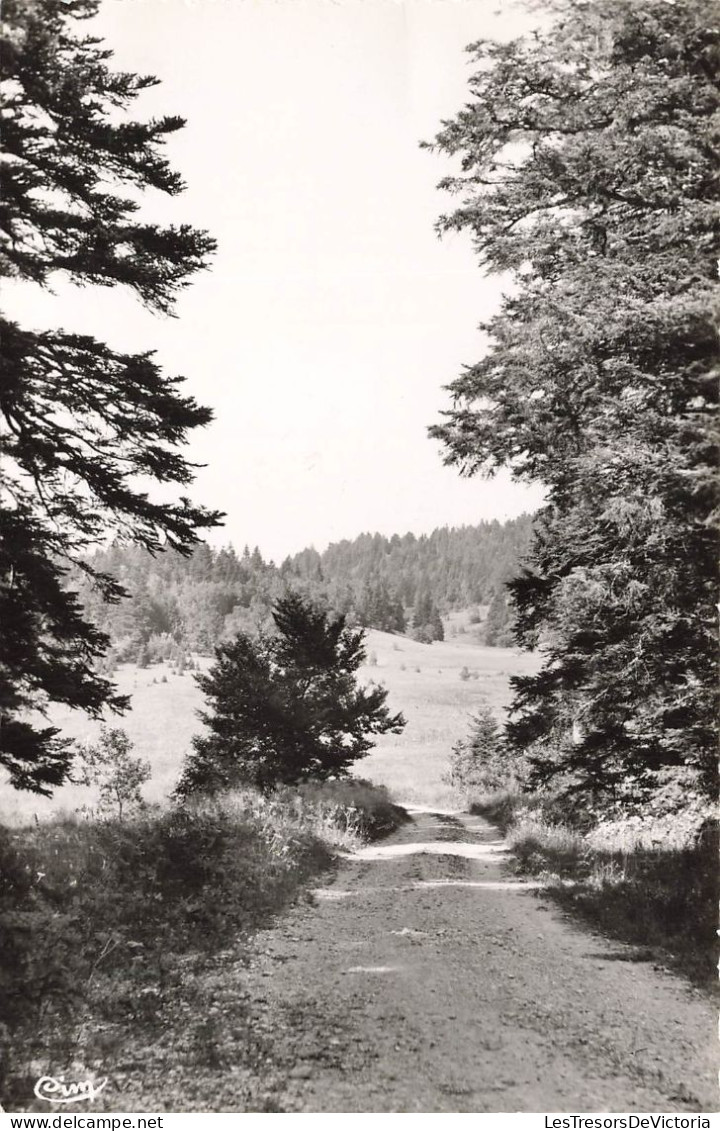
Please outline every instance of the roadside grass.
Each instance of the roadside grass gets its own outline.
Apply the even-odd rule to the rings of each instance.
[[[287,788],[277,793],[283,804],[294,809],[300,819],[309,820],[316,836],[340,847],[355,848],[359,842],[376,839],[393,831],[409,819],[405,810],[393,802],[387,788],[359,778],[353,778],[342,781],[329,781],[322,783],[305,783],[293,789]]]
[[[710,989],[717,984],[717,917],[720,888],[717,823],[707,822],[682,838],[667,833],[663,841],[652,840],[629,820],[582,832],[559,821],[562,805],[556,800],[506,792],[475,800],[471,809],[497,825],[506,834],[516,871],[546,880],[545,894],[567,911],[577,915],[595,929],[636,949],[626,960],[651,960],[675,970],[697,985]],[[671,825],[683,825],[680,815]]]
[[[384,790],[351,781],[282,791],[266,798],[250,790],[176,807],[157,807],[132,820],[90,821],[67,817],[17,829],[0,829],[0,932],[4,940],[0,956],[0,1092],[4,1106],[13,1110],[46,1110],[33,1096],[33,1085],[41,1075],[108,1076],[117,1082],[143,1064],[142,1048],[156,1061],[158,1040],[171,1058],[176,1047],[184,1048],[189,1073],[202,1070],[222,1036],[224,1020],[237,1020],[237,996],[242,991],[242,969],[250,936],[306,890],[309,883],[332,864],[337,852],[395,827],[405,818]],[[218,970],[233,969],[234,1003],[223,993],[225,1018],[213,1013]],[[126,1101],[110,1095],[96,1100],[126,1111]],[[159,1072],[171,1070],[171,1060],[160,1060]]]

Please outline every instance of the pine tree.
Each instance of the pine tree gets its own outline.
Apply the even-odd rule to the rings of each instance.
[[[661,770],[690,766],[703,789],[714,785],[718,678],[714,607],[717,579],[717,450],[712,421],[717,401],[717,334],[715,322],[718,68],[720,44],[715,7],[709,0],[596,0],[556,0],[555,22],[525,41],[474,44],[470,49],[481,67],[471,80],[472,100],[438,135],[436,147],[461,159],[461,172],[442,182],[462,202],[439,223],[442,230],[470,229],[485,269],[513,274],[514,289],[484,328],[491,343],[486,355],[451,385],[454,406],[432,433],[446,443],[447,459],[467,474],[509,467],[517,478],[544,483],[548,497],[528,567],[512,585],[520,638],[528,647],[544,642],[542,672],[516,681],[515,719],[508,732],[517,749],[533,751],[538,778],[637,799],[653,789]]]
[[[403,632],[405,627],[404,611],[401,604],[390,592],[384,579],[375,577],[365,581],[356,603],[356,616],[358,624],[363,627],[368,627],[387,632]]]
[[[21,716],[59,702],[98,715],[105,705],[120,710],[125,703],[94,668],[108,641],[83,618],[75,596],[62,584],[70,563],[79,562],[109,601],[117,601],[124,591],[115,579],[85,564],[83,554],[114,531],[154,551],[166,544],[184,552],[198,539],[198,530],[217,524],[219,516],[181,498],[179,502],[155,502],[136,486],[137,477],[187,486],[194,470],[179,451],[191,430],[210,421],[211,412],[180,392],[181,379],[164,376],[150,354],[133,355],[116,351],[92,337],[61,331],[33,332],[1,317],[0,430],[4,462],[0,485],[0,671],[0,759],[15,786],[45,793],[67,777],[71,751],[54,726],[40,727]],[[97,10],[97,0],[7,0],[3,7],[2,60],[4,157],[0,167],[0,275],[49,286],[60,276],[78,285],[127,286],[152,310],[170,313],[176,294],[205,263],[214,241],[188,226],[164,227],[138,218],[137,192],[149,188],[175,196],[184,186],[163,155],[164,140],[184,124],[178,117],[142,123],[123,116],[138,95],[158,80],[110,69],[111,52],[81,27]]]
[[[506,586],[502,585],[496,589],[491,600],[484,626],[483,635],[485,644],[492,647],[502,647],[513,644],[512,623],[511,613],[508,604],[508,596]]]
[[[424,588],[419,591],[414,608],[412,624],[413,628],[413,637],[417,640],[424,643],[431,643],[436,640],[444,640],[444,630],[441,617],[437,606],[433,600],[428,588]]]
[[[434,641],[444,641],[444,627],[440,613],[436,605],[433,605],[431,612],[430,626],[432,631]]]
[[[433,604],[431,595],[428,588],[426,587],[418,591],[413,611],[412,626],[415,629],[420,629],[431,622],[433,608]]]
[[[347,629],[344,617],[335,617],[295,593],[278,600],[273,615],[276,632],[254,638],[244,633],[217,649],[215,664],[207,674],[196,677],[212,708],[201,716],[209,733],[195,738],[177,791],[181,795],[218,791],[241,784],[253,784],[267,791],[278,784],[346,777],[350,767],[372,749],[371,735],[400,732],[405,724],[401,714],[391,715],[386,705],[387,691],[376,685],[366,689],[356,684],[356,674],[365,659],[364,631]]]
[[[446,778],[448,784],[467,794],[487,794],[506,788],[513,783],[512,768],[498,723],[489,707],[481,706],[475,716],[471,717],[471,728],[468,736],[455,744],[451,753],[449,771]]]

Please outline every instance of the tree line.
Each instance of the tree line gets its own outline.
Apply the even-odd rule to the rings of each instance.
[[[470,527],[437,529],[429,535],[366,535],[330,546],[323,554],[309,548],[277,565],[264,560],[258,548],[245,547],[239,555],[231,545],[217,550],[201,542],[186,556],[170,549],[156,555],[141,547],[114,543],[73,568],[65,579],[67,587],[76,592],[85,615],[111,642],[100,666],[109,675],[119,662],[150,663],[164,661],[183,664],[192,653],[211,654],[216,646],[239,632],[255,634],[271,625],[273,605],[289,590],[324,603],[327,609],[356,626],[409,634],[426,643],[444,638],[443,614],[474,605],[473,621],[480,622],[479,604],[491,606],[485,627],[490,645],[511,643],[504,583],[516,574],[530,541],[533,520],[527,516],[505,522],[488,522]],[[109,578],[127,594],[123,599],[109,603],[94,581],[97,573]]]

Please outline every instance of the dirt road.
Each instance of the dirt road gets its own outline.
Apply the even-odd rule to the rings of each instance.
[[[264,1049],[263,1064],[250,1091],[266,1097],[267,1110],[298,1112],[716,1111],[714,1010],[704,997],[670,974],[632,960],[632,951],[586,932],[545,905],[533,885],[511,878],[505,865],[505,849],[495,830],[480,818],[414,812],[412,824],[342,864],[330,885],[315,892],[315,905],[300,907],[258,938],[258,953],[249,972],[250,1021]]]

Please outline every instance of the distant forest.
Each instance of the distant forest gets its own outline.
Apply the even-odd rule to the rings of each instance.
[[[112,646],[102,665],[111,671],[118,662],[136,662],[142,666],[161,661],[192,665],[191,653],[210,654],[218,643],[241,631],[256,632],[268,625],[271,606],[288,589],[319,598],[354,624],[405,634],[427,643],[444,638],[443,615],[469,607],[481,641],[491,645],[511,644],[511,615],[507,606],[505,582],[517,574],[533,533],[531,515],[501,523],[496,521],[458,528],[442,527],[425,536],[368,534],[333,544],[321,554],[311,547],[277,565],[265,561],[257,548],[237,553],[231,546],[216,551],[201,542],[187,558],[171,550],[153,556],[144,549],[117,543],[92,555],[91,568],[114,577],[129,595],[117,603],[108,604],[80,568],[71,571],[67,587],[76,591],[87,616],[109,637]]]

